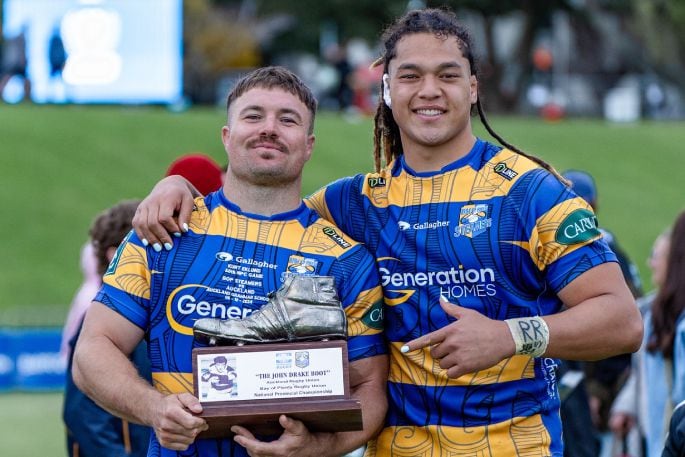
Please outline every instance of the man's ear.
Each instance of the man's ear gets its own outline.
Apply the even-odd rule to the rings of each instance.
[[[315,135],[313,134],[308,136],[307,141],[305,155],[305,161],[307,161],[310,159],[313,152],[315,141]]]
[[[230,136],[230,129],[228,125],[224,125],[221,130],[221,136],[222,142],[226,151],[227,151],[228,143]]]
[[[471,104],[475,104],[477,102],[478,96],[478,81],[475,75],[471,75],[470,78],[470,100]]]

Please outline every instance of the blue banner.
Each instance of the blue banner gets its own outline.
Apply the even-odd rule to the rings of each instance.
[[[0,328],[0,391],[7,390],[41,391],[46,390],[61,390],[64,386],[66,362],[60,355],[61,328]]]

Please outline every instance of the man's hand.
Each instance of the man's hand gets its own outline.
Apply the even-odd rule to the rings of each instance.
[[[155,185],[151,192],[139,205],[132,222],[134,229],[145,245],[152,244],[154,249],[159,252],[163,247],[169,251],[173,245],[170,233],[179,238],[188,228],[187,224],[194,206],[194,197],[202,196],[184,177],[173,175],[163,179]]]
[[[507,357],[512,356],[515,352],[515,345],[507,324],[503,321],[490,319],[476,311],[450,303],[441,297],[440,302],[442,308],[449,315],[455,317],[456,321],[440,329],[417,338],[407,343],[402,348],[402,352],[408,352],[432,345],[430,352],[431,356],[438,361],[441,368],[447,370],[447,375],[451,378],[457,378],[462,375],[491,367]]]
[[[194,416],[202,412],[202,407],[198,399],[189,393],[167,395],[154,413],[152,425],[158,440],[163,447],[173,450],[184,451],[195,441],[198,434],[207,429],[208,425],[204,419]]]
[[[284,430],[280,437],[275,441],[265,442],[256,439],[250,431],[240,426],[235,426],[231,427],[231,431],[235,434],[234,440],[240,445],[246,448],[251,457],[304,457],[309,456],[322,457],[326,454],[315,445],[316,435],[309,432],[305,425],[301,421],[281,415],[278,420]]]

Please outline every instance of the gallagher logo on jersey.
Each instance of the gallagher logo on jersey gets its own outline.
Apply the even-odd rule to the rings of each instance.
[[[470,205],[466,205],[461,208],[459,219],[459,223],[454,232],[455,237],[465,236],[469,238],[472,238],[486,231],[492,224],[492,219],[488,217],[490,209],[488,204],[474,204]]]

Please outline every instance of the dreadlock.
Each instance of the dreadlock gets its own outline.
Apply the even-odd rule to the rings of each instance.
[[[456,14],[446,9],[429,8],[408,12],[385,30],[382,36],[382,40],[384,47],[384,54],[371,65],[374,66],[383,65],[384,74],[388,73],[389,62],[396,56],[396,44],[405,36],[420,33],[432,33],[441,38],[455,37],[464,56],[468,60],[472,75],[477,76],[477,69],[475,60],[472,50],[472,40],[467,30],[459,24]],[[380,171],[383,165],[387,165],[403,153],[399,129],[392,115],[391,109],[384,103],[382,95],[383,87],[381,87],[379,101],[374,119],[374,164],[376,171]],[[568,183],[551,165],[539,158],[526,153],[506,141],[498,134],[494,130],[488,122],[479,97],[476,102],[476,109],[479,117],[486,130],[503,146],[533,161],[557,177],[563,183]]]

